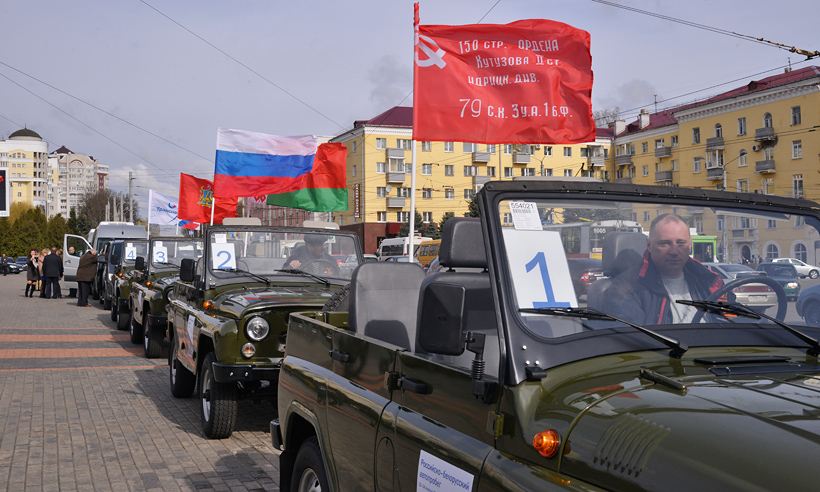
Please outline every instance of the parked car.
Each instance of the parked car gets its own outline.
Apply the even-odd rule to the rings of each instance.
[[[814,279],[818,278],[820,275],[820,269],[817,267],[806,263],[798,259],[792,258],[776,258],[768,261],[775,263],[785,263],[793,265],[800,277],[808,277]]]
[[[412,263],[417,265],[421,268],[421,265],[418,260],[414,257],[404,255],[398,256],[389,256],[384,259],[384,261],[391,262],[408,263]]]
[[[764,310],[777,304],[777,295],[771,287],[761,283],[750,283],[739,286],[732,291],[735,297],[736,302],[758,309]],[[703,263],[703,266],[715,273],[725,282],[751,275],[764,275],[763,272],[757,271],[748,266],[739,264],[719,263]]]
[[[25,269],[25,265],[20,265],[14,261],[10,261],[12,260],[10,258],[7,264],[8,269],[9,273],[18,274],[22,271],[26,270]]]
[[[575,292],[577,297],[586,296],[590,286],[595,281],[605,277],[602,265],[602,260],[593,258],[567,258],[567,262],[571,278]]]
[[[795,305],[797,314],[803,318],[808,325],[816,327],[820,327],[820,285],[816,285],[801,291]]]
[[[351,254],[346,256],[344,260],[339,265],[342,274],[352,275],[353,270],[358,267],[360,263],[358,259],[356,254]],[[363,255],[363,262],[378,261],[378,257],[372,254],[367,254]]]
[[[28,258],[24,256],[20,256],[16,258],[15,263],[22,268],[21,269],[21,270],[25,270],[27,265],[27,262]]]
[[[778,281],[786,292],[787,298],[791,301],[796,301],[800,292],[799,277],[796,269],[793,265],[786,263],[781,263],[765,262],[758,265],[757,270],[765,272],[768,277]]]

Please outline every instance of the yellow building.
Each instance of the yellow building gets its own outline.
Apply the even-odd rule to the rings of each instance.
[[[613,123],[615,159],[609,170],[616,181],[632,183],[714,189],[802,198],[820,201],[820,132],[820,68],[812,66],[762,79],[699,102],[650,114],[644,109],[636,121],[627,125],[621,121]],[[704,233],[719,236],[718,254],[725,261],[735,261],[753,256],[768,258],[783,256],[794,257],[816,264],[820,258],[815,247],[817,238],[806,236],[801,223],[786,227],[762,226],[759,234],[752,236],[752,226],[739,216],[711,217],[695,212],[691,214],[695,228]],[[639,211],[637,220],[647,229],[652,218]],[[723,255],[724,242],[727,254]]]
[[[461,217],[468,211],[469,203],[483,184],[491,180],[509,180],[521,176],[592,176],[609,179],[606,162],[612,143],[612,130],[601,129],[595,142],[569,145],[492,145],[455,142],[416,142],[416,209],[426,223],[439,223],[447,212]],[[330,141],[343,143],[347,148],[347,179],[349,195],[349,211],[334,213],[334,219],[343,229],[356,231],[360,236],[366,253],[374,253],[382,239],[396,236],[402,223],[407,223],[411,215],[412,107],[395,107],[369,120],[355,121],[352,129],[335,137]]]
[[[10,204],[22,203],[32,207],[39,207],[45,209],[48,193],[48,143],[41,138],[39,134],[29,129],[25,128],[10,134],[7,140],[0,141],[0,167],[7,169],[10,185]]]

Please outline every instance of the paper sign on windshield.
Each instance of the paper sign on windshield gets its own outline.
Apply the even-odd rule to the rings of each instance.
[[[212,259],[211,257],[212,263],[214,269],[236,269],[235,249],[233,243],[212,243],[211,247]]]
[[[509,204],[515,230],[535,230],[539,231],[543,229],[537,207],[536,203],[532,202],[521,202],[511,201]]]
[[[562,307],[578,307],[559,231],[529,231],[504,228],[503,235],[518,305],[519,308]]]
[[[153,250],[153,257],[152,261],[155,263],[166,263],[168,260],[167,251],[167,247],[155,247]]]
[[[125,247],[125,258],[126,260],[130,260],[132,261],[136,259],[137,253],[136,248],[130,245]]]

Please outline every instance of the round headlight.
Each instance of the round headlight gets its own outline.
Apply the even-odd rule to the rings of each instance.
[[[248,339],[257,342],[261,341],[267,337],[270,332],[269,323],[264,318],[258,317],[254,317],[247,321],[245,328],[245,332]]]

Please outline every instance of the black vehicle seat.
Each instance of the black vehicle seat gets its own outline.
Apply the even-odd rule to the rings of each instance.
[[[625,271],[641,263],[646,249],[646,236],[639,232],[609,232],[603,237],[602,267],[605,278],[596,281],[590,285],[587,295],[587,301],[588,307],[601,310],[606,289],[610,286],[612,279]]]
[[[480,222],[478,218],[451,218],[445,222],[439,253],[439,260],[442,267],[439,271],[427,276],[422,283],[419,295],[419,313],[423,307],[422,303],[428,286],[439,284],[452,284],[461,285],[465,288],[464,323],[465,330],[485,334],[485,374],[497,377],[499,361],[499,344],[495,305],[487,269],[488,264]],[[475,356],[472,352],[466,351],[459,356],[431,355],[436,359],[469,369]]]
[[[410,351],[415,351],[418,305],[418,294],[421,284],[425,277],[424,271],[417,264],[388,262],[366,262],[358,267],[353,273],[350,284],[350,300],[349,323],[351,331],[375,338],[398,346]]]

